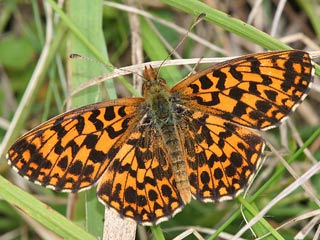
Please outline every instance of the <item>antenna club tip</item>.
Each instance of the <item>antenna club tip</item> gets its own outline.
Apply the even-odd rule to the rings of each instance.
[[[69,56],[69,58],[73,59],[77,58],[81,58],[81,55],[75,53],[71,53]]]
[[[202,12],[202,14],[201,12],[197,18],[197,20],[202,20],[205,16],[206,18],[206,13]]]

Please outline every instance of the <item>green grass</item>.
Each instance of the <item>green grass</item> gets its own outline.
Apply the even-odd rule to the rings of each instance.
[[[102,30],[102,9],[101,7],[102,1],[97,1],[93,4],[88,1],[82,1],[72,0],[68,2],[68,13],[70,18],[65,18],[70,20],[70,26],[74,25],[72,32],[70,39],[70,47],[69,51],[72,53],[77,53],[91,58],[95,58],[100,61],[109,65],[107,52]],[[75,202],[73,212],[74,210],[74,220],[78,222],[85,220],[85,225],[88,231],[96,236],[102,236],[103,230],[103,226],[104,210],[102,205],[98,203],[94,189],[84,192],[86,193],[79,194],[79,198]],[[70,60],[72,68],[72,88],[74,89],[87,80],[96,76],[105,74],[107,71],[97,63],[88,61],[82,61]],[[101,87],[97,85],[86,89],[79,94],[72,97],[72,108],[87,105],[91,103],[101,101],[102,99]],[[115,90],[112,79],[106,83],[109,96],[115,96]],[[86,212],[82,210],[86,208]],[[62,17],[63,13],[60,14]]]
[[[119,77],[115,81],[109,80],[84,90],[74,96],[70,96],[68,87],[75,88],[88,80],[104,74],[112,70],[110,59],[115,66],[122,67],[131,64],[129,44],[131,35],[126,12],[101,5],[102,0],[88,1],[69,0],[64,9],[59,9],[54,0],[47,0],[52,9],[52,13],[59,16],[59,21],[53,25],[53,36],[43,60],[43,64],[37,67],[38,58],[45,46],[45,34],[48,29],[43,20],[45,16],[35,0],[22,7],[13,1],[5,2],[0,19],[0,29],[4,37],[0,41],[0,63],[8,75],[9,88],[0,89],[0,98],[3,103],[0,107],[1,118],[11,122],[11,128],[2,127],[0,131],[1,149],[7,149],[22,132],[59,113],[71,108],[82,106],[108,98],[113,99],[119,96],[127,96],[134,91],[129,77]],[[0,162],[0,197],[10,204],[3,204],[0,200],[0,215],[5,217],[1,221],[0,236],[27,225],[29,238],[35,234],[41,236],[39,229],[33,228],[31,223],[23,218],[21,211],[39,222],[47,229],[66,239],[88,239],[102,237],[104,209],[95,196],[95,188],[79,194],[76,199],[70,197],[68,207],[49,199],[58,198],[66,202],[66,194],[58,194],[30,184],[25,185],[27,180],[13,178],[5,159],[3,150]],[[216,239],[220,233],[236,234],[245,224],[240,209],[240,205],[248,222],[254,217],[285,188],[295,181],[276,156],[270,155],[256,178],[252,187],[257,189],[249,192],[245,199],[242,195],[236,200],[214,204],[206,204],[194,201],[171,220],[150,229],[155,239],[171,239],[191,227],[201,226],[206,233],[200,231],[203,236],[209,239]],[[210,7],[199,1],[191,0],[182,1],[162,0],[162,8],[145,8],[149,12],[178,25],[188,28],[196,16],[203,11],[207,14],[206,20],[192,30],[233,55],[239,55],[254,52],[261,47],[272,50],[305,47],[299,42],[289,46],[236,18]],[[252,228],[256,237],[248,230],[243,238],[263,237],[267,232],[271,234],[263,239],[291,239],[312,219],[308,218],[286,228],[276,229],[276,227],[292,219],[319,208],[315,199],[311,197],[304,188],[300,187],[271,208],[269,213],[259,220]],[[299,176],[318,163],[309,160],[303,152],[305,148],[316,149],[312,152],[316,159],[320,159],[320,153],[317,141],[320,137],[319,123],[311,127],[300,115],[293,114],[304,142],[303,146],[297,147],[291,131],[289,135],[289,154],[285,156],[286,161],[297,169]],[[169,52],[146,21],[141,17],[141,36],[145,57],[144,61],[163,60],[168,56]],[[298,1],[294,18],[287,16],[288,12],[283,12],[283,18],[289,21],[301,15],[305,16],[301,24],[304,28],[295,30],[300,31],[308,27],[309,38],[317,42],[319,32],[317,23],[319,19],[315,13],[311,1]],[[179,50],[184,58],[221,56],[214,51],[201,46],[188,38]],[[161,75],[172,85],[184,77],[189,72],[183,68],[174,66],[161,68]],[[175,31],[154,23],[163,36],[174,48],[179,40],[179,36]],[[13,14],[18,12],[29,21],[12,22],[19,27],[21,33],[18,38],[8,24]],[[281,150],[279,131],[274,129],[267,135],[271,142]],[[319,175],[312,177],[308,184],[319,199]],[[240,6],[238,12],[226,5],[222,5],[231,13],[247,17],[249,9]],[[97,61],[69,59],[69,53],[77,53]],[[266,33],[270,28],[272,18],[265,17],[263,26]],[[309,101],[315,114],[320,114],[316,111],[317,101],[311,97]],[[265,4],[261,9],[266,16],[270,16],[270,5]],[[23,186],[25,190],[12,185],[7,179]],[[268,172],[272,161],[278,161],[273,170]],[[64,218],[67,212],[71,213],[71,220]],[[230,37],[230,33],[236,34],[240,38]],[[313,239],[311,232],[305,239]],[[138,239],[143,239],[143,234],[139,234]],[[25,14],[26,9],[33,14]],[[117,84],[123,87],[118,91]],[[286,22],[288,26],[296,23]],[[21,111],[15,111],[18,105]],[[45,200],[41,201],[32,195]],[[189,236],[184,239],[194,239]],[[4,34],[7,27],[9,32]]]

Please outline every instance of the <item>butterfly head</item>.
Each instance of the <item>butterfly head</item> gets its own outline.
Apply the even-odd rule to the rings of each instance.
[[[158,75],[154,68],[151,66],[147,67],[145,67],[144,72],[144,76],[145,80],[143,84],[143,93],[144,97],[145,97],[150,94],[155,94],[164,91],[168,92],[169,90],[168,85],[167,87],[166,81],[162,78],[158,77]]]

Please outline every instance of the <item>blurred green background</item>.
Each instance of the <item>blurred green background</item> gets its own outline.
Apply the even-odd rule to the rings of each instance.
[[[104,213],[103,205],[97,202],[94,189],[68,198],[68,194],[55,192],[28,182],[12,171],[5,160],[5,152],[17,137],[48,119],[68,109],[104,100],[137,95],[142,82],[138,76],[143,68],[135,68],[134,74],[103,81],[72,96],[71,91],[83,83],[112,71],[112,66],[117,68],[152,61],[163,61],[171,51],[166,45],[176,48],[186,32],[179,29],[188,29],[200,12],[205,12],[208,17],[194,28],[189,36],[170,58],[190,58],[237,56],[269,50],[292,48],[319,52],[320,17],[318,1],[288,1],[282,6],[280,1],[193,1],[105,1],[96,0],[64,1],[60,7],[54,0],[42,1],[0,0],[0,139],[1,143],[0,176],[0,228],[0,239],[35,239],[84,238],[84,234],[93,237],[102,237]],[[194,201],[172,219],[153,228],[140,228],[135,239],[171,239],[186,231],[196,230],[203,238],[216,239],[228,239],[246,224],[239,210],[243,204],[244,214],[248,221],[285,188],[295,181],[276,155],[267,149],[268,157],[245,198],[214,204]],[[320,158],[319,117],[319,80],[317,77],[308,98],[291,117],[294,124],[267,132],[267,139],[275,146],[279,154],[289,161],[296,174],[300,176],[317,164]],[[311,178],[304,188],[300,187],[275,205],[253,229],[254,233],[248,230],[243,237],[247,239],[293,239],[307,225],[319,218],[320,174]],[[161,75],[171,85],[186,77],[191,70],[184,66],[162,67]],[[40,205],[33,199],[29,198],[30,194],[63,215],[69,215],[71,225],[64,224],[50,211],[39,214]],[[319,232],[319,224],[312,224],[303,239],[313,239]],[[308,143],[308,153],[302,153],[298,138]],[[71,53],[81,54],[90,60],[69,59]],[[19,186],[23,191],[16,190],[5,179]],[[28,215],[35,216],[43,225],[33,221]],[[80,230],[71,224],[76,223],[85,233],[76,234]],[[196,239],[192,234],[182,239]],[[197,69],[204,68],[207,64],[200,64]],[[264,236],[271,231],[272,235]]]

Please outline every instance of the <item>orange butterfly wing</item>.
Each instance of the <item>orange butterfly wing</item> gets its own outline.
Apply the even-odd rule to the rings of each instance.
[[[313,73],[313,65],[310,57],[307,52],[296,50],[284,51],[254,54],[245,56],[210,67],[176,84],[170,91],[180,99],[181,104],[201,111],[210,113],[235,123],[252,128],[265,130],[277,124],[296,108],[300,102],[304,99],[311,86]]]
[[[98,187],[97,194],[101,202],[114,209],[122,216],[133,219],[139,223],[146,225],[157,224],[171,217],[181,210],[184,205],[175,185],[172,170],[170,164],[169,157],[160,134],[155,127],[153,123],[147,123],[143,122],[137,126],[127,140],[122,146],[120,151],[116,154],[99,182]]]
[[[75,192],[88,187],[95,183],[102,175],[112,159],[116,155],[124,141],[130,133],[132,126],[139,120],[138,109],[144,99],[140,98],[131,98],[129,99],[120,99],[113,101],[104,102],[90,105],[64,113],[48,121],[19,138],[9,150],[7,158],[9,163],[19,174],[36,183],[50,187],[56,190],[70,191]]]
[[[171,217],[184,206],[173,176],[172,163],[168,149],[162,138],[161,127],[149,118],[153,114],[143,98],[129,98],[89,105],[60,115],[41,125],[20,138],[8,151],[8,161],[19,174],[37,183],[55,189],[75,192],[89,187],[100,179],[97,193],[100,200],[123,216],[144,224],[156,224]],[[166,134],[176,134],[173,139],[178,139],[183,159],[185,159],[191,194],[200,201],[220,201],[234,197],[245,187],[252,177],[259,163],[264,145],[260,136],[249,128],[265,130],[277,124],[296,108],[306,95],[312,82],[312,62],[307,52],[293,50],[256,54],[245,56],[210,67],[176,84],[170,91],[170,106],[162,105],[158,110],[164,109],[174,111],[169,127],[175,131]],[[153,89],[159,89],[167,86],[157,86]],[[155,74],[154,70],[150,68],[150,73]],[[157,96],[150,96],[153,101]]]
[[[266,130],[276,125],[294,110],[305,97],[312,83],[313,67],[309,54],[302,51],[293,50],[249,55],[215,65],[197,73],[176,84],[170,91],[184,111],[179,110],[183,115],[176,126],[180,126],[179,134],[185,146],[185,156],[187,163],[187,170],[192,194],[197,199],[204,201],[219,201],[235,197],[248,184],[258,166],[264,146],[263,141],[259,135],[246,127],[257,129]]]
[[[250,181],[256,170],[260,161],[264,145],[263,141],[259,135],[248,129],[236,125],[219,117],[214,116],[206,113],[186,109],[178,125],[180,126],[179,131],[185,150],[185,157],[187,165],[187,172],[190,184],[190,189],[194,198],[206,202],[221,201],[233,198],[241,192]]]

